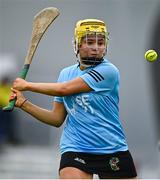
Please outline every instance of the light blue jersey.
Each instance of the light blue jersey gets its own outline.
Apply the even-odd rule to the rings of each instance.
[[[66,68],[62,70],[59,77],[58,82],[62,82],[71,80],[77,77],[81,78],[94,90],[88,93],[81,93],[63,97],[55,97],[54,101],[62,103],[63,102],[68,114],[65,126],[62,135],[60,145],[61,153],[70,151],[77,152],[81,152],[97,154],[106,154],[113,153],[119,151],[124,151],[128,150],[128,148],[123,130],[121,124],[119,117],[119,110],[118,106],[119,98],[119,72],[117,68],[107,60],[105,59],[102,63],[94,67],[90,67],[82,71],[77,64]]]

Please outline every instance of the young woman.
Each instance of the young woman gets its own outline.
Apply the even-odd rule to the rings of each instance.
[[[14,81],[12,90],[13,92],[11,99],[17,97],[16,106],[22,109],[44,123],[57,127],[61,126],[66,119],[65,125],[60,142],[61,158],[59,172],[61,179],[92,179],[94,174],[98,174],[100,178],[112,178],[127,179],[136,177],[136,172],[132,157],[129,151],[125,136],[119,117],[119,110],[118,106],[119,100],[119,71],[111,62],[104,58],[107,49],[108,37],[107,27],[103,21],[95,19],[85,19],[77,22],[75,29],[74,40],[75,52],[78,59],[78,63],[69,67],[64,68],[61,72],[57,83],[38,83],[28,82],[22,79],[18,78]],[[53,110],[47,110],[33,104],[22,95],[21,91],[29,91],[54,96]]]

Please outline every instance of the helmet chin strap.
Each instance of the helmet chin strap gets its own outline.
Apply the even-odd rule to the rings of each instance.
[[[101,62],[105,59],[103,57],[101,58],[87,57],[86,57],[81,58],[78,53],[77,55],[76,58],[77,56],[77,61],[79,64],[80,65],[84,67],[88,67],[95,66],[101,63],[103,63]]]
[[[90,66],[94,66],[99,64],[104,60],[103,57],[101,58],[88,57],[84,57],[80,59],[80,62],[84,64],[85,65]]]

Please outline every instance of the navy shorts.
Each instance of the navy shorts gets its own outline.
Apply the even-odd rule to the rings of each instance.
[[[67,167],[74,167],[79,169],[90,174],[96,174],[98,175],[100,179],[122,179],[133,178],[137,176],[136,170],[134,164],[132,157],[129,151],[125,151],[123,152],[119,152],[111,154],[107,154],[99,155],[85,153],[73,152],[67,152],[63,154],[62,153],[60,164],[59,171],[64,168]]]

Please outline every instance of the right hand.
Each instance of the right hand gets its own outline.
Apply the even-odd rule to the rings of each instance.
[[[14,99],[16,99],[16,103],[15,106],[20,108],[22,104],[26,99],[20,91],[15,89],[11,88],[11,92],[12,90],[9,100],[10,101]]]
[[[16,78],[13,83],[13,88],[20,91],[24,91],[28,89],[27,88],[28,82],[21,78]]]

